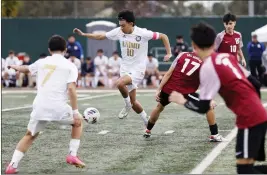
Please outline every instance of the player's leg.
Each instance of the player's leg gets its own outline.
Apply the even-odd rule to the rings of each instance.
[[[236,141],[236,154],[237,162],[236,160],[237,166],[237,173],[240,174],[266,174],[267,172],[267,165],[258,165],[254,166],[255,159],[256,160],[261,161],[265,161],[265,139],[267,126],[267,122],[263,123],[255,126],[251,128],[242,129],[238,129],[238,131]]]
[[[19,163],[23,157],[24,155],[30,147],[35,139],[36,139],[40,131],[44,129],[47,123],[47,121],[39,121],[30,119],[28,126],[28,129],[25,135],[19,142],[17,145],[12,157],[12,159],[10,163],[6,169],[5,173],[8,174],[13,174],[17,172],[17,170]]]
[[[25,74],[23,73],[19,73],[18,86],[18,87],[22,87],[23,83],[23,78],[24,80]]]
[[[110,69],[108,71],[108,87],[111,88],[113,87],[113,71],[114,70]]]
[[[249,62],[250,72],[251,70],[251,75],[255,77],[256,78],[258,78],[256,72],[256,68],[255,61],[251,60]]]
[[[31,74],[29,73],[27,74],[28,80],[28,85],[29,87],[33,87],[33,78]]]

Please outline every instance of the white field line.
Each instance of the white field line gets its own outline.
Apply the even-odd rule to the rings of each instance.
[[[118,95],[120,93],[116,92],[118,93],[112,93],[100,95],[93,96],[80,98],[76,99],[79,101],[91,99],[106,97]],[[26,106],[25,106],[13,108],[2,109],[2,112],[12,111],[22,109],[32,108],[32,105],[28,105]]]
[[[219,143],[216,147],[215,146],[212,150],[195,168],[189,173],[192,174],[202,174],[206,169],[207,168],[211,165],[214,160],[220,155],[224,148],[226,148],[229,143],[236,137],[237,132],[237,128],[235,127],[226,137],[227,142],[223,142]],[[267,107],[267,103],[264,103],[263,106],[266,107]]]

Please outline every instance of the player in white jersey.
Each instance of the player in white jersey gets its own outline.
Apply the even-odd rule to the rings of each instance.
[[[72,125],[71,141],[69,147],[69,153],[66,159],[66,162],[81,168],[86,165],[77,157],[77,152],[79,147],[81,134],[82,134],[82,118],[78,110],[76,88],[76,82],[78,74],[78,71],[76,67],[63,56],[66,51],[66,41],[61,36],[55,35],[49,40],[49,51],[52,56],[49,56],[44,59],[40,59],[28,66],[24,65],[25,66],[12,65],[9,67],[21,72],[29,72],[34,75],[37,74],[37,84],[38,88],[36,96],[33,103],[33,109],[31,113],[26,135],[19,142],[14,153],[11,161],[6,170],[6,174],[12,174],[17,173],[17,168],[20,161],[38,135],[45,127],[47,123],[52,122],[68,125]],[[69,96],[71,106],[67,105],[68,97]]]
[[[147,53],[148,51],[148,41],[152,39],[154,40],[161,39],[166,49],[167,54],[164,58],[165,62],[169,60],[171,56],[171,50],[169,41],[168,37],[164,34],[156,32],[153,32],[144,28],[140,28],[135,25],[135,19],[134,15],[132,11],[124,10],[126,11],[121,11],[118,15],[119,23],[120,27],[114,29],[106,33],[84,33],[80,30],[76,28],[74,32],[80,35],[91,39],[102,40],[107,38],[111,40],[119,40],[121,49],[122,56],[122,60],[120,70],[120,77],[117,83],[117,87],[121,93],[123,97],[125,102],[125,106],[121,112],[120,111],[119,118],[121,119],[127,116],[131,108],[137,113],[139,114],[144,121],[145,125],[147,124],[147,116],[145,112],[140,104],[136,99],[136,92],[137,86],[143,79],[145,74]]]

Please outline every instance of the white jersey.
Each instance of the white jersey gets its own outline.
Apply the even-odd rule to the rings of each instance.
[[[158,69],[158,60],[156,58],[152,58],[151,62],[148,58],[146,62],[146,67],[147,71],[154,71],[157,67]]]
[[[116,61],[113,56],[109,58],[109,60],[108,64],[110,68],[111,69],[115,72],[119,72],[121,63],[121,59],[119,56]]]
[[[108,63],[108,57],[107,57],[103,55],[101,58],[98,56],[95,57],[94,62],[95,66],[97,67],[98,66],[101,72],[106,72],[107,67]],[[96,72],[98,72],[98,70],[96,67]]]
[[[17,58],[19,57],[14,56],[12,57],[7,57],[5,61],[5,66],[6,72],[8,70],[8,66],[13,65],[21,65],[21,63],[19,59]]]
[[[120,27],[114,29],[106,33],[106,37],[111,40],[119,40],[120,42],[120,46],[122,55],[121,72],[137,71],[141,71],[144,72],[146,68],[146,63],[148,48],[148,41],[152,39],[158,39],[159,37],[159,33],[157,32],[153,32],[144,28],[140,28],[136,26],[134,26],[134,31],[130,34],[124,34],[120,28]]]
[[[68,96],[67,91],[67,87],[68,83],[76,82],[78,77],[78,71],[75,65],[73,64],[62,55],[60,54],[54,54],[51,56],[49,56],[44,59],[40,59],[35,62],[28,67],[32,75],[37,75],[37,95],[33,103],[33,112],[43,115],[30,115],[37,117],[34,119],[51,121],[56,120],[60,120],[60,118],[66,109],[68,105],[67,104]]]
[[[2,58],[1,65],[1,67],[2,73],[5,69],[5,59]]]
[[[74,64],[77,68],[80,73],[81,71],[81,63],[80,59],[76,58],[75,58],[73,63],[72,61],[69,57],[69,61]]]

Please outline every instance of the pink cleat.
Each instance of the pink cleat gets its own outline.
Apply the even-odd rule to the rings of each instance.
[[[17,174],[18,172],[17,168],[15,168],[11,165],[9,164],[6,169],[5,172],[5,174]]]
[[[76,156],[68,155],[66,158],[66,162],[71,165],[74,165],[78,168],[84,168],[85,166],[85,164]]]

